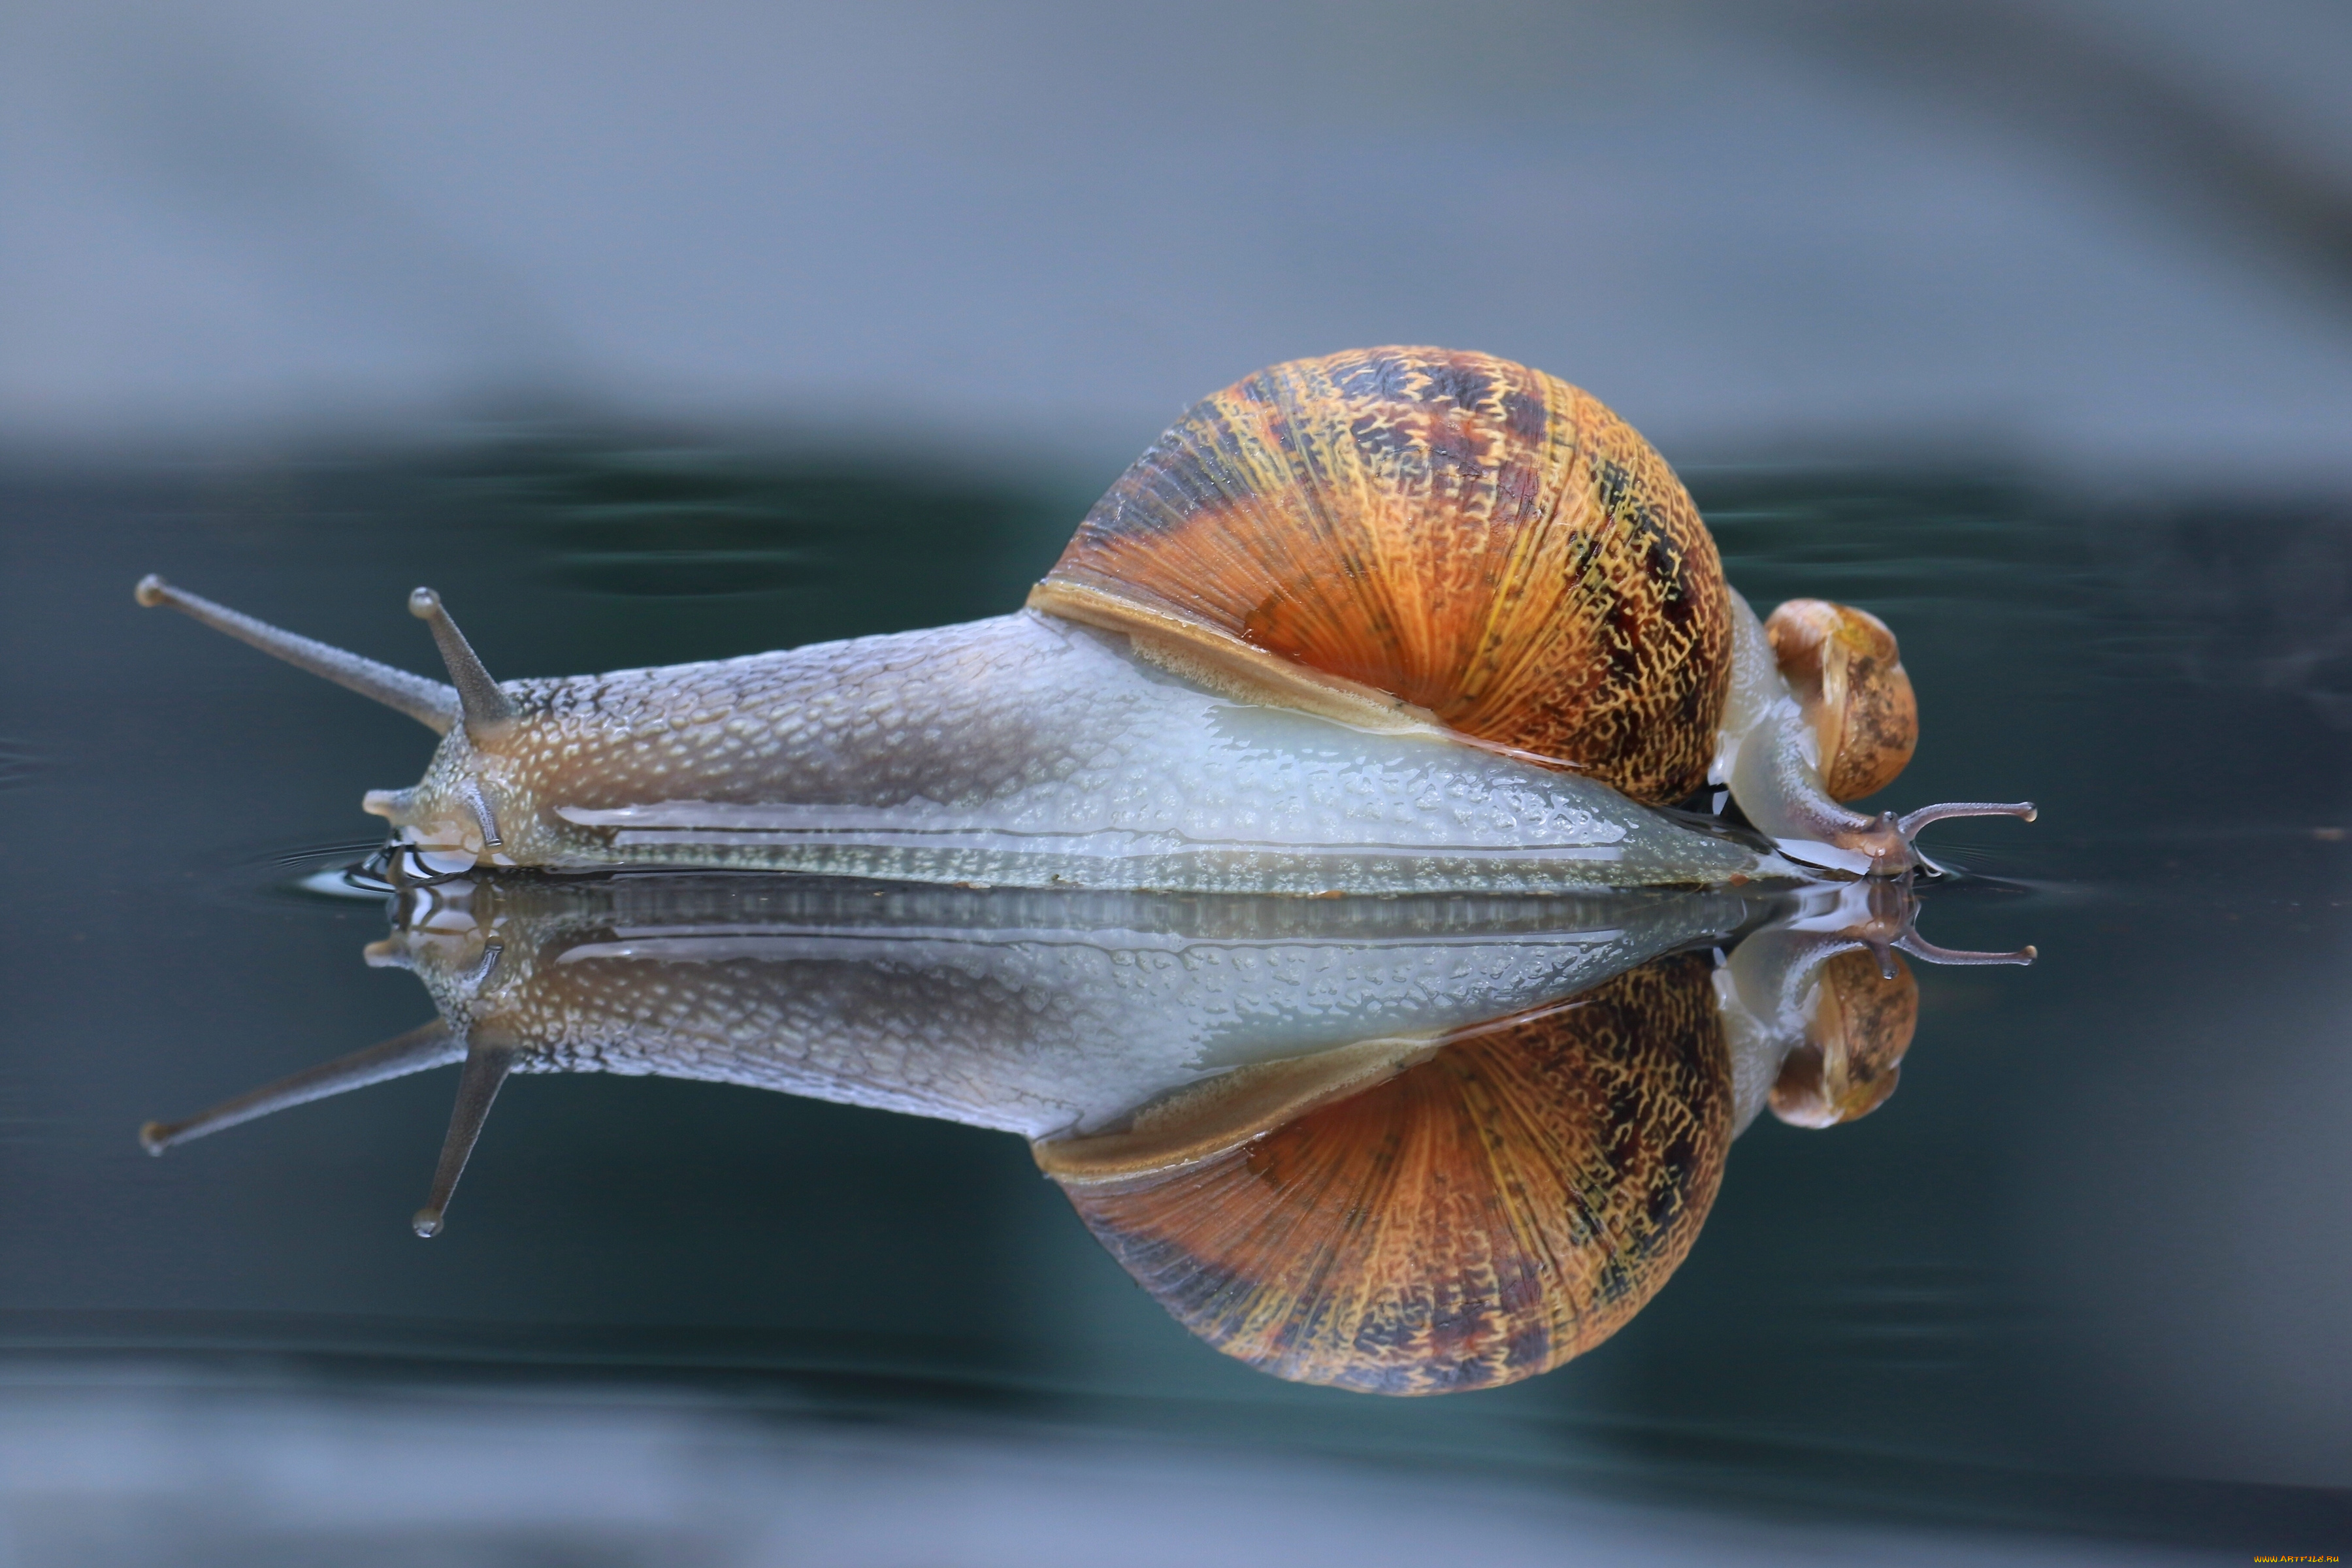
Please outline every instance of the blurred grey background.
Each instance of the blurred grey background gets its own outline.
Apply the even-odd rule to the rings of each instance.
[[[770,424],[871,446],[1120,462],[1185,403],[1265,362],[1373,342],[1434,342],[1520,357],[1596,390],[1680,462],[1950,453],[2109,474],[2295,489],[2352,470],[2352,8],[2325,1],[2021,0],[1995,4],[1698,0],[1636,6],[1549,2],[799,6],[727,0],[669,7],[531,0],[350,8],[263,0],[18,2],[0,53],[0,437],[34,451],[531,412]]]

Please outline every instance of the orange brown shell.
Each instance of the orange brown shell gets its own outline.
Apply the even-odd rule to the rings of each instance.
[[[1179,626],[1203,644],[1272,658],[1397,699],[1458,733],[1575,766],[1642,801],[1676,801],[1704,782],[1729,682],[1728,595],[1716,548],[1686,492],[1656,451],[1593,396],[1538,371],[1484,354],[1390,346],[1272,366],[1198,404],[1131,467],[1094,508],[1031,601],[1034,607],[1119,628]]]
[[[1549,1370],[1604,1340],[1639,1311],[1686,1255],[1716,1195],[1730,1133],[1729,1068],[1706,960],[1680,954],[1621,975],[1558,1011],[1469,1033],[1423,1062],[1205,1160],[1108,1182],[1064,1181],[1071,1201],[1100,1241],[1187,1329],[1224,1352],[1283,1378],[1396,1394],[1434,1394],[1503,1384]]]
[[[1816,598],[1782,603],[1767,620],[1766,630],[1779,668],[1816,734],[1824,786],[1833,800],[1857,800],[1887,785],[1907,764],[1916,746],[1918,723],[1916,697],[1891,628],[1869,612]]]
[[[1891,979],[1881,973],[1879,956],[1865,948],[1838,953],[1822,965],[1815,1010],[1805,1042],[1789,1054],[1768,1098],[1775,1117],[1792,1125],[1821,1129],[1860,1119],[1881,1106],[1895,1090],[1901,1061],[1916,1034],[1919,1004],[1916,982],[1900,956],[1888,955],[1895,973]]]

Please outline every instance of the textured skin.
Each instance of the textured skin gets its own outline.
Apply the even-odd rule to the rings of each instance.
[[[1727,588],[1715,546],[1684,489],[1652,447],[1590,395],[1539,372],[1486,355],[1425,348],[1378,348],[1275,365],[1197,405],[1136,462],[1091,511],[1047,580],[1118,595],[1321,671],[1398,696],[1461,732],[1570,763],[1637,800],[1681,800],[1704,782],[1731,671]]]
[[[1226,1353],[1280,1377],[1388,1394],[1432,1394],[1506,1383],[1548,1370],[1606,1339],[1640,1310],[1685,1257],[1716,1195],[1731,1132],[1729,1067],[1706,960],[1687,955],[1660,959],[1588,991],[1575,1006],[1458,1040],[1429,1061],[1205,1163],[1154,1178],[1068,1188],[1072,1201],[1103,1245],[1189,1330]]]
[[[1751,913],[1742,900],[1696,894],[1562,900],[1395,900],[1318,902],[892,889],[788,879],[660,877],[582,883],[452,884],[410,891],[403,922],[376,953],[415,969],[457,1032],[515,1047],[520,1072],[599,1071],[721,1081],[961,1121],[1036,1138],[1091,1131],[1173,1089],[1251,1062],[1289,1058],[1383,1036],[1436,1034],[1547,1003],[1681,944],[1724,938]],[[502,952],[483,974],[488,941]]]
[[[1370,734],[1319,717],[1222,697],[1135,658],[1124,637],[1028,614],[725,661],[505,686],[520,712],[509,734],[488,748],[452,730],[421,786],[394,809],[414,841],[478,848],[461,788],[478,777],[514,863],[560,867],[663,864],[774,868],[932,882],[1260,892],[1554,891],[1601,887],[1708,884],[1786,871],[1742,845],[1685,828],[1588,779],[1430,735]]]

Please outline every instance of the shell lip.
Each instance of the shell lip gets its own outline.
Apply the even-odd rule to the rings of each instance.
[[[1029,609],[1129,637],[1148,660],[1157,654],[1198,668],[1176,671],[1202,679],[1232,696],[1311,713],[1356,728],[1381,733],[1434,733],[1449,740],[1465,739],[1425,710],[1377,688],[1300,665],[1162,603],[1141,598],[1132,587],[1081,581],[1059,569],[1033,587],[1025,603]]]
[[[1129,637],[1140,658],[1237,699],[1312,714],[1361,731],[1443,740],[1555,771],[1588,773],[1585,763],[1473,734],[1450,726],[1428,710],[1386,690],[1296,663],[1124,584],[1099,586],[1059,568],[1033,587],[1025,602],[1027,609]]]
[[[1583,1006],[1587,993],[1580,993],[1481,1022],[1430,1033],[1379,1037],[1307,1055],[1244,1066],[1166,1093],[1139,1109],[1123,1129],[1087,1135],[1045,1139],[1032,1143],[1032,1153],[1043,1172],[1066,1187],[1107,1190],[1154,1184],[1272,1133],[1311,1111],[1352,1098],[1462,1042],[1530,1024]]]
[[[1164,1095],[1139,1110],[1125,1130],[1041,1141],[1031,1147],[1040,1169],[1065,1186],[1104,1187],[1158,1181],[1255,1141],[1319,1107],[1350,1097],[1429,1058],[1454,1037],[1451,1033],[1378,1037],[1306,1056],[1241,1067]]]

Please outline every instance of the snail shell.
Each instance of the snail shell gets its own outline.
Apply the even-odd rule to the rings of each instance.
[[[1916,698],[1891,629],[1869,612],[1814,598],[1783,602],[1766,621],[1765,627],[1778,668],[1816,735],[1822,777],[1830,795],[1840,802],[1858,799],[1889,784],[1909,763],[1916,744],[1918,721]]]
[[[1458,734],[1571,764],[1638,801],[1679,801],[1704,782],[1730,677],[1729,599],[1715,546],[1686,491],[1652,447],[1592,395],[1541,372],[1480,353],[1383,347],[1275,365],[1198,404],[1146,451],[1093,510],[1029,603],[1034,608],[1185,647],[1198,661],[1235,670],[1312,669],[1349,689],[1388,694]]]
[[[1860,948],[1838,953],[1822,964],[1814,1012],[1803,1043],[1789,1053],[1768,1097],[1774,1116],[1791,1125],[1820,1129],[1856,1120],[1881,1107],[1895,1091],[1900,1062],[1916,1034],[1919,1004],[1916,982],[1902,959],[1889,954],[1884,970],[1877,955]]]
[[[1473,1031],[1402,1071],[1328,1100],[1309,1083],[1240,1118],[1207,1098],[1186,1117],[1217,1125],[1225,1146],[1204,1152],[1176,1141],[1157,1164],[1134,1159],[1134,1134],[1038,1145],[1037,1156],[1102,1244],[1190,1331],[1229,1355],[1283,1378],[1392,1394],[1436,1394],[1507,1383],[1549,1370],[1607,1339],[1641,1310],[1686,1257],[1717,1194],[1732,1129],[1730,1076],[1708,960],[1687,954],[1661,959],[1586,991],[1573,1005]]]

